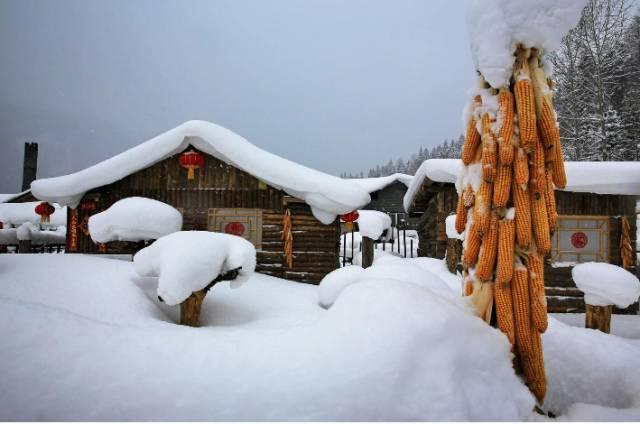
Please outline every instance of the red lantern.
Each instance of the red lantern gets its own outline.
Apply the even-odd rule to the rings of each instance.
[[[80,209],[83,211],[88,212],[92,212],[96,210],[97,208],[97,201],[93,199],[87,198],[88,199],[83,199],[80,204]]]
[[[204,167],[205,159],[203,155],[193,150],[191,150],[181,154],[179,158],[179,162],[180,166],[188,170],[187,178],[190,180],[194,179],[194,170],[201,168],[203,165]]]
[[[342,221],[351,223],[357,221],[357,220],[359,217],[359,213],[355,210],[353,211],[343,215],[340,217]]]
[[[35,210],[36,214],[40,215],[40,221],[42,224],[47,223],[50,221],[50,215],[51,215],[55,212],[55,208],[50,204],[47,202],[43,202],[41,203],[35,207]]]

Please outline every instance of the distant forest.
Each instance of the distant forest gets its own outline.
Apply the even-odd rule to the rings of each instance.
[[[578,25],[563,38],[560,48],[543,59],[554,68],[555,91],[554,102],[557,112],[565,160],[578,161],[640,161],[640,14],[635,0],[590,0],[583,11]],[[431,158],[459,158],[463,139],[446,141],[430,150],[423,147],[406,161],[402,158],[370,169],[366,175],[363,171],[357,175],[343,173],[341,177],[377,177],[399,172],[414,174],[423,160]]]

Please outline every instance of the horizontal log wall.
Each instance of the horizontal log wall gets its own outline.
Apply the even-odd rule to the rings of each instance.
[[[106,186],[95,189],[84,196],[97,200],[98,209],[92,212],[84,211],[81,207],[71,210],[68,216],[68,227],[67,252],[87,253],[130,254],[144,247],[146,243],[110,242],[103,245],[94,244],[89,235],[87,222],[90,215],[105,210],[118,200],[133,196],[141,196],[161,201],[179,209],[183,215],[183,230],[208,230],[209,210],[213,208],[249,208],[262,210],[262,246],[257,251],[257,271],[279,277],[312,283],[316,283],[329,272],[338,267],[339,225],[337,221],[329,225],[325,225],[316,220],[307,204],[291,198],[281,191],[265,184],[249,174],[207,155],[204,168],[195,171],[195,179],[187,180],[187,171],[178,165],[178,154],[167,159]],[[294,243],[294,264],[292,270],[285,267],[282,237],[282,220],[286,202],[291,211]],[[77,219],[75,249],[72,245],[72,223]]]

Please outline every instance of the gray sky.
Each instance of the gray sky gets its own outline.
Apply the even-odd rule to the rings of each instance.
[[[23,142],[34,141],[40,143],[39,177],[60,175],[76,171],[118,153],[192,118],[212,121],[233,130],[266,150],[329,173],[355,172],[401,156],[406,158],[421,146],[432,146],[462,133],[461,112],[473,79],[462,2],[426,0],[320,0],[105,1],[67,1],[1,0],[0,5],[0,187],[0,192],[17,192],[21,181]]]

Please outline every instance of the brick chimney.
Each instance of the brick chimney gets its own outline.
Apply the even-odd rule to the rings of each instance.
[[[24,146],[23,178],[22,185],[22,191],[28,190],[32,181],[36,179],[37,168],[38,150],[38,143],[30,143],[26,142]]]

